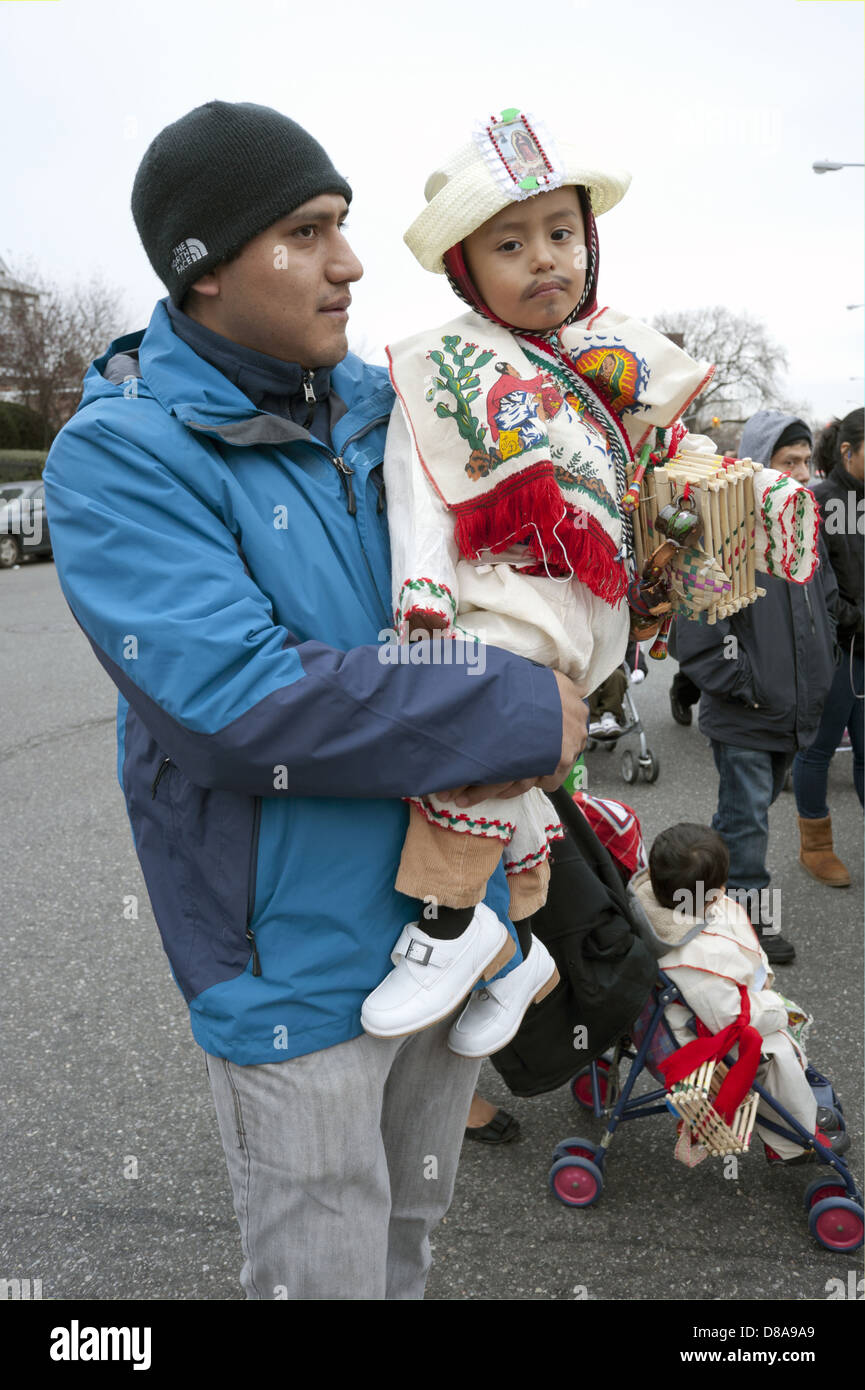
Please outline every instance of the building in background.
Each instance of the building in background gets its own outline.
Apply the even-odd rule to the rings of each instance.
[[[20,382],[15,368],[11,366],[7,335],[9,329],[4,327],[10,315],[17,305],[38,301],[40,294],[39,290],[15,278],[0,255],[0,401],[16,401],[20,399]]]

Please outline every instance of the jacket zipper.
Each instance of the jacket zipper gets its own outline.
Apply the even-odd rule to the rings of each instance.
[[[341,455],[331,455],[332,461],[342,480],[346,495],[348,515],[356,516],[356,499],[351,481],[354,471],[345,462]],[[372,420],[344,441],[343,449],[389,419],[389,414]],[[358,533],[361,551],[374,592],[381,602],[372,568],[361,537]],[[390,626],[392,619],[382,602],[381,609],[386,628]],[[379,492],[379,505],[376,512],[381,512],[383,508],[381,492]]]
[[[307,415],[305,419],[304,428],[308,429],[314,417],[314,409],[317,402],[313,386],[313,381],[312,372],[308,370],[304,370],[302,380],[305,401],[308,407]]]
[[[816,628],[813,615],[813,611],[810,598],[807,587],[802,586],[806,605],[808,609],[810,623],[812,634],[816,634]]]
[[[261,811],[261,797],[256,797],[255,802],[251,851],[249,872],[247,906],[247,920],[245,935],[251,947],[253,964],[253,975],[257,977],[262,974],[257,945],[251,927],[251,923],[254,910],[256,891],[256,873]],[[173,760],[167,757],[161,763],[151,786],[151,798],[155,799],[159,783]]]
[[[384,511],[385,503],[385,486],[383,476],[379,475],[377,468],[370,471],[370,475],[377,491],[377,497],[376,514],[379,515]]]
[[[256,878],[261,812],[261,798],[256,796],[254,809],[253,828],[249,867],[246,938],[251,945],[253,967],[252,971],[253,977],[260,977],[262,972],[257,946],[251,924],[254,911],[256,894]]]
[[[171,763],[171,759],[167,756],[161,764],[152,783],[151,790],[151,798],[155,799],[158,786],[160,781],[167,770]]]
[[[792,586],[788,583],[787,592],[790,609],[791,623],[793,638],[794,684],[796,699],[794,707],[794,740],[797,750],[800,746],[798,736],[798,714],[799,702],[798,698],[799,682],[799,666],[797,652],[796,631],[795,612],[791,590]]]
[[[342,480],[343,487],[346,494],[348,515],[356,516],[356,500],[351,479],[355,471],[343,460],[342,456],[333,455],[333,462]]]

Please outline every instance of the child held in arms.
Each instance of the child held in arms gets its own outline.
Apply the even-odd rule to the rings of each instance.
[[[439,643],[456,635],[499,646],[564,673],[586,696],[622,663],[632,629],[627,594],[633,571],[632,531],[622,498],[627,488],[626,469],[648,437],[663,429],[663,449],[671,454],[686,435],[678,417],[711,377],[711,367],[694,361],[659,333],[621,313],[597,307],[598,245],[595,218],[619,203],[630,176],[597,168],[576,147],[555,141],[538,121],[514,108],[476,127],[471,140],[432,174],[425,187],[427,204],[404,238],[423,267],[446,277],[469,311],[388,349],[397,397],[384,464],[392,547],[394,604],[399,637]],[[508,928],[484,902],[489,880],[503,859],[522,962],[473,995],[448,1037],[451,1050],[469,1057],[485,1056],[511,1041],[528,1006],[551,990],[559,979],[551,955],[531,931],[531,916],[546,902],[551,842],[564,835],[552,804],[537,785],[518,797],[486,800],[467,809],[445,792],[410,799],[410,820],[396,887],[428,905],[422,919],[406,926],[393,951],[394,969],[364,1003],[361,1023],[370,1034],[388,1038],[421,1030],[451,1013],[483,976],[490,981],[516,951]]]
[[[738,1059],[726,1077],[714,1105],[729,1120],[756,1079],[815,1139],[842,1154],[850,1142],[832,1106],[819,1109],[805,1054],[788,1029],[790,1014],[798,1009],[773,990],[774,975],[745,909],[725,894],[729,857],[723,838],[708,827],[684,822],[661,832],[652,843],[648,869],[632,879],[630,888],[649,923],[661,969],[668,973],[688,1003],[669,1004],[665,1015],[680,1049],[660,1067],[668,1086],[690,1074],[708,1059],[720,1059],[732,1052]],[[756,1124],[770,1162],[799,1162],[814,1158],[813,1152],[761,1125],[759,1116],[784,1124],[780,1117],[761,1101]],[[699,1021],[697,1038],[688,1026],[692,1012]],[[701,1150],[696,1159],[680,1154],[691,1165],[706,1153]]]

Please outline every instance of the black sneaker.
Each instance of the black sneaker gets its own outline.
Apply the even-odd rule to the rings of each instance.
[[[770,964],[791,964],[795,959],[796,953],[793,944],[789,942],[777,931],[768,930],[762,926],[757,926],[757,931],[761,947],[765,952]]]
[[[686,705],[681,702],[677,695],[674,687],[671,687],[669,691],[670,706],[673,719],[681,725],[688,726],[692,724],[692,710],[690,705]]]

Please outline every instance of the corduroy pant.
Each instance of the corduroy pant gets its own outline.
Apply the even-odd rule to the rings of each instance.
[[[249,1300],[335,1301],[421,1300],[431,1262],[429,1236],[451,1204],[461,1142],[481,1063],[456,1056],[445,1043],[456,1014],[439,1025],[404,1038],[383,1040],[364,1035],[342,1044],[282,1062],[245,1067],[205,1054],[240,1229],[244,1261],[240,1281]]]

